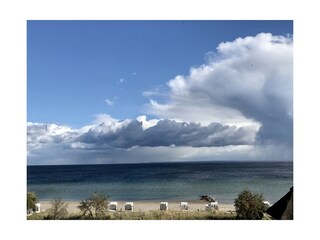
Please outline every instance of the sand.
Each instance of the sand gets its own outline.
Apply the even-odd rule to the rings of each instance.
[[[134,201],[133,204],[134,208],[134,212],[146,212],[154,210],[159,210],[160,208],[160,201]],[[208,204],[204,201],[189,201],[188,203],[188,207],[189,207],[188,211],[204,211],[205,209],[205,204]],[[80,212],[78,208],[76,207],[80,204],[79,203],[78,201],[64,201],[69,204],[68,205],[68,209],[69,213],[78,213]],[[219,203],[218,205],[219,207],[219,211],[235,211],[234,205],[228,204]],[[169,210],[180,210],[180,201],[167,201]],[[40,200],[41,206],[41,211],[45,211],[50,208],[51,205],[49,200]],[[124,211],[125,201],[117,201],[118,204],[117,211]]]

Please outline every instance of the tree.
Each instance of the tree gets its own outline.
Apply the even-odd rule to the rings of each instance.
[[[264,210],[263,198],[263,194],[253,193],[247,189],[246,189],[242,191],[234,201],[234,204],[236,209],[237,217],[238,219],[242,219],[255,220],[262,219]]]
[[[68,203],[66,203],[60,199],[56,199],[51,201],[51,207],[47,210],[48,212],[48,218],[56,220],[57,219],[61,219],[65,218],[68,214],[67,207],[68,207]]]
[[[82,200],[78,206],[78,207],[81,211],[83,215],[83,216],[87,216],[87,214],[90,219],[98,218],[100,219],[104,217],[106,212],[108,208],[108,196],[103,193],[95,192],[94,192],[89,199],[83,200]]]
[[[78,206],[78,207],[82,213],[83,216],[87,216],[87,214],[90,219],[94,219],[93,214],[93,210],[92,201],[91,201],[88,199],[84,200],[82,200]]]
[[[36,194],[33,192],[27,192],[27,210],[32,209],[34,211],[36,211],[36,204],[38,201]]]
[[[95,217],[103,217],[105,214],[108,208],[108,196],[102,193],[96,193],[98,192],[94,193],[93,193],[90,199],[92,202],[93,207],[95,215]]]

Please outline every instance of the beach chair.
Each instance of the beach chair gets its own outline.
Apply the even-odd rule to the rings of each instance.
[[[209,203],[205,205],[205,211],[209,211],[218,210],[218,202],[209,202]]]
[[[33,214],[33,210],[32,209],[28,209],[27,212],[27,216],[31,216]]]
[[[125,207],[125,211],[133,211],[133,202],[126,202]]]
[[[109,206],[109,210],[113,211],[117,211],[117,202],[110,202]]]
[[[168,210],[168,202],[161,202],[160,205],[160,210],[164,210],[164,211]]]
[[[188,203],[186,202],[181,202],[180,205],[180,210],[188,210]]]
[[[210,202],[211,206],[214,210],[218,210],[218,202],[216,201],[214,202]]]
[[[35,211],[36,213],[40,213],[41,211],[41,204],[40,203],[36,203],[35,206]]]
[[[271,205],[269,201],[263,201],[264,207],[264,211],[266,211]]]
[[[212,209],[210,205],[209,204],[205,204],[205,211],[211,211]]]

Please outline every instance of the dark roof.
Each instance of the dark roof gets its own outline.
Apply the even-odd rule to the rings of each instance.
[[[293,219],[293,187],[291,187],[289,192],[285,195],[279,200],[269,208],[265,211],[275,219]]]

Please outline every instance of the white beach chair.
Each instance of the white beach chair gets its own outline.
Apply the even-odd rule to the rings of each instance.
[[[35,206],[35,211],[36,213],[40,213],[41,211],[41,204],[40,203],[36,203]]]
[[[109,206],[109,210],[112,211],[117,211],[117,202],[110,202]]]
[[[160,210],[164,210],[164,211],[168,210],[168,202],[161,202],[160,205]]]
[[[210,205],[209,204],[205,204],[205,211],[211,211],[212,209]]]
[[[186,202],[181,202],[180,205],[180,209],[183,210],[188,210],[188,203]]]
[[[210,202],[211,207],[215,210],[218,210],[218,202],[216,201],[214,202]]]
[[[271,205],[269,201],[263,201],[264,207],[265,212]]]
[[[33,210],[32,209],[28,209],[27,212],[27,216],[31,216],[33,214]]]
[[[205,205],[205,211],[209,211],[218,210],[218,202],[209,202],[209,203]]]
[[[125,211],[133,211],[133,202],[126,202],[125,207]]]

